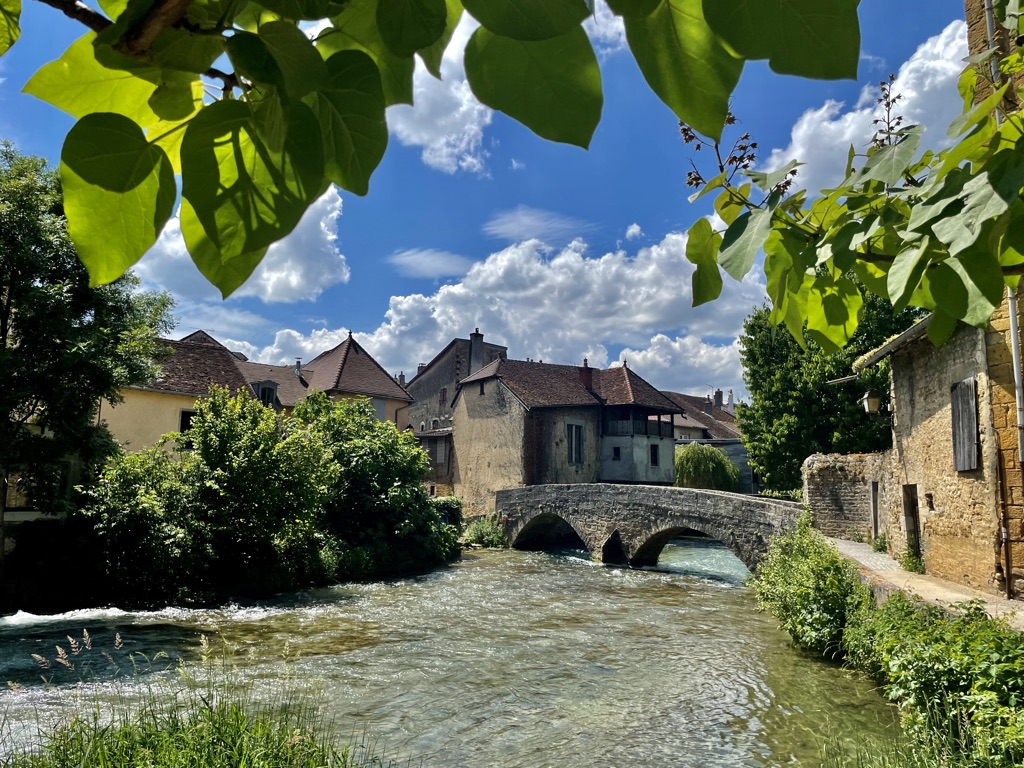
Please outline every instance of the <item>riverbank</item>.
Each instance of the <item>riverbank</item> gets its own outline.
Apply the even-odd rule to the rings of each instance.
[[[876,552],[867,544],[831,538],[842,557],[853,562],[874,589],[887,594],[897,590],[920,598],[923,602],[943,608],[970,600],[981,600],[990,616],[1002,618],[1017,631],[1024,632],[1024,601],[1007,599],[975,590],[924,574],[918,574],[906,571],[894,560],[885,553]]]

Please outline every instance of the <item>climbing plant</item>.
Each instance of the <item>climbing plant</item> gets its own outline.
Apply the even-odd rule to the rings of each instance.
[[[174,210],[180,183],[180,220],[186,246],[201,272],[227,296],[246,279],[272,244],[292,231],[309,205],[331,184],[364,195],[387,146],[386,106],[413,101],[412,73],[417,59],[437,78],[445,50],[464,10],[480,23],[463,51],[467,78],[477,99],[519,121],[543,138],[587,147],[601,116],[603,102],[599,64],[582,23],[594,13],[594,0],[110,0],[98,0],[98,9],[76,0],[38,0],[84,25],[85,34],[31,78],[24,90],[77,118],[63,145],[60,167],[70,232],[94,284],[115,280],[153,245]],[[750,0],[607,0],[611,10],[622,18],[629,46],[650,88],[682,119],[709,137],[719,137],[730,97],[746,60],[763,59],[777,72],[815,78],[855,77],[859,53],[858,0],[790,0],[784,4]],[[22,0],[0,0],[0,56],[18,41]]]

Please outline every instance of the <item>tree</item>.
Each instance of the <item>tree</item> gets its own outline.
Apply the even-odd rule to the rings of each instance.
[[[802,349],[792,335],[776,327],[771,320],[771,309],[765,306],[754,310],[745,320],[740,341],[745,382],[752,400],[738,409],[738,422],[751,465],[767,489],[783,491],[801,487],[801,464],[812,453],[860,453],[884,450],[892,445],[889,419],[866,414],[859,401],[865,390],[873,389],[888,403],[889,392],[888,367],[885,363],[860,372],[856,380],[827,385],[828,381],[848,377],[855,359],[911,326],[924,313],[911,307],[894,314],[889,302],[868,293],[857,332],[843,350],[832,353],[810,339]]]
[[[106,286],[93,288],[68,236],[58,176],[38,158],[20,155],[9,143],[0,143],[0,378],[5,384],[0,390],[0,476],[5,486],[13,468],[39,499],[52,501],[55,489],[57,461],[76,450],[87,462],[103,452],[105,442],[94,426],[97,403],[102,397],[116,402],[120,388],[152,379],[157,370],[160,334],[171,328],[171,299],[165,294],[138,292],[138,280],[129,274]],[[4,494],[0,494],[0,537],[2,533]]]
[[[717,490],[735,492],[740,488],[740,472],[738,467],[719,450],[713,446],[693,442],[683,446],[677,447],[675,453],[676,486],[682,487]]]
[[[581,23],[593,13],[594,0],[135,0],[99,0],[100,12],[76,0],[39,0],[83,24],[88,31],[56,60],[39,69],[25,90],[79,119],[63,143],[61,166],[71,235],[96,284],[116,279],[152,246],[174,209],[181,175],[181,228],[190,254],[202,273],[227,296],[247,278],[272,243],[287,235],[330,182],[363,195],[387,145],[386,105],[413,102],[412,76],[416,57],[437,77],[443,53],[465,8],[481,25],[467,44],[464,57],[468,82],[480,101],[511,116],[544,138],[586,147],[600,119],[603,101],[598,61]],[[730,96],[746,60],[766,59],[776,72],[822,78],[855,77],[859,53],[858,0],[791,0],[783,5],[755,0],[606,0],[624,22],[628,43],[651,89],[682,119],[713,138],[720,134]],[[22,0],[0,0],[0,56],[18,40]],[[300,22],[320,21],[315,41],[302,32]],[[121,220],[125,226],[109,228],[108,220]]]

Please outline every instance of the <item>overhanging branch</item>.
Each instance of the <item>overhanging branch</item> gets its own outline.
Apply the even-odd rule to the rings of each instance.
[[[67,16],[82,23],[94,32],[99,33],[111,26],[112,22],[107,18],[78,0],[38,0],[60,11]]]

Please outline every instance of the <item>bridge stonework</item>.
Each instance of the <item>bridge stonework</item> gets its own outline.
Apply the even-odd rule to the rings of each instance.
[[[638,567],[656,564],[661,550],[669,540],[688,531],[697,531],[722,542],[753,571],[766,553],[771,536],[794,525],[801,508],[797,503],[723,492],[661,486],[598,484],[540,485],[501,490],[496,493],[496,512],[512,547],[525,549],[534,548],[567,523],[596,559]]]

